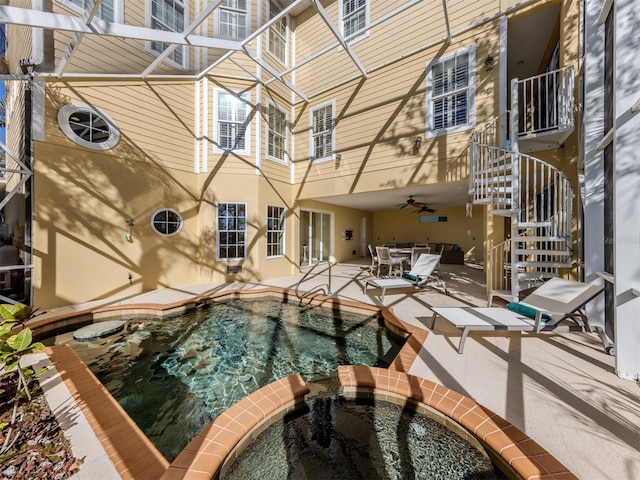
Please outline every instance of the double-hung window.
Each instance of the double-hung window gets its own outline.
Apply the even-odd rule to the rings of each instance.
[[[288,128],[287,121],[287,114],[271,103],[268,107],[268,149],[267,154],[268,158],[282,162],[286,162],[285,156],[287,145],[287,132]]]
[[[431,62],[427,67],[426,92],[427,136],[434,136],[444,133],[452,133],[469,129],[475,125],[475,47],[471,46],[457,51],[451,54]]]
[[[286,65],[287,53],[287,17],[285,15],[277,21],[273,23],[269,29],[268,42],[268,49],[271,54],[282,63]],[[270,15],[270,19],[274,18],[281,11],[273,1],[269,1]]]
[[[217,254],[218,260],[237,260],[246,258],[246,240],[247,226],[246,203],[219,203],[217,209]]]
[[[121,22],[120,14],[121,10],[121,4],[120,0],[102,0],[101,4],[100,4],[96,13],[97,17],[107,22]],[[80,11],[85,11],[93,5],[92,0],[59,0],[61,4],[66,4],[75,7]]]
[[[220,37],[237,40],[241,40],[247,37],[248,31],[248,0],[223,0],[218,9],[218,34]]]
[[[150,20],[151,28],[159,30],[182,33],[185,29],[186,14],[185,16],[185,2],[178,0],[151,0],[151,11]],[[181,46],[172,51],[167,58],[181,67],[185,67],[185,47]],[[159,54],[163,52],[171,45],[168,43],[154,41],[150,43],[152,51]]]
[[[332,102],[311,110],[311,160],[326,160],[331,158],[333,154],[335,145],[334,126],[334,116],[335,104]]]
[[[249,139],[247,133],[250,107],[249,102],[250,98],[248,93],[241,94],[220,90],[216,90],[215,128],[214,137],[217,152],[220,153],[230,151],[240,154],[249,154],[250,150]]]
[[[267,257],[279,257],[284,255],[285,241],[285,211],[284,207],[267,205]]]
[[[342,32],[345,38],[352,40],[363,35],[366,31],[368,20],[368,7],[369,0],[341,0],[341,8]]]

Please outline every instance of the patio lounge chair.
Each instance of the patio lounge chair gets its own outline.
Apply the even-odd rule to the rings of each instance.
[[[380,279],[378,278],[364,280],[363,293],[366,294],[367,288],[370,285],[381,289],[381,302],[384,302],[384,296],[387,289],[415,287],[421,288],[426,286],[430,280],[436,281],[438,285],[443,287],[445,294],[449,294],[444,283],[435,272],[439,264],[440,256],[432,254],[422,254],[410,272],[403,274],[401,278]]]
[[[496,307],[434,307],[431,328],[435,326],[436,317],[440,316],[462,332],[458,352],[463,353],[465,341],[470,331],[494,331],[498,330],[517,331],[531,331],[537,333],[543,331],[591,331],[583,307],[603,290],[602,286],[589,284],[560,278],[552,278],[520,302],[512,302],[506,308]],[[613,343],[602,331],[598,332],[601,337],[608,353],[614,350]]]
[[[410,271],[402,275],[403,278],[412,281],[417,287],[424,287],[430,281],[435,281],[439,286],[443,287],[445,294],[449,295],[445,282],[441,279],[439,274],[437,273],[439,265],[441,259],[441,255],[425,253],[421,253],[413,265]]]

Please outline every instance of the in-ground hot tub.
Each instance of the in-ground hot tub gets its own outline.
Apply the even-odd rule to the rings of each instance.
[[[477,479],[493,480],[507,478],[492,463],[488,455],[477,442],[473,443],[446,426],[423,414],[386,401],[367,399],[353,401],[338,397],[324,396],[308,400],[304,406],[269,426],[244,449],[221,468],[220,480],[235,480],[252,478],[339,479],[444,479],[448,480]]]

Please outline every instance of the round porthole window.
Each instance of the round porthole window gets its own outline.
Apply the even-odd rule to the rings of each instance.
[[[72,141],[84,147],[96,150],[104,150],[112,148],[118,143],[120,136],[119,130],[111,117],[105,113],[96,108],[86,104],[68,104],[59,109],[58,116],[58,122],[62,131]]]
[[[159,234],[163,236],[171,236],[177,234],[180,230],[182,226],[182,219],[178,212],[172,209],[163,209],[157,211],[152,215],[151,224],[153,229]]]

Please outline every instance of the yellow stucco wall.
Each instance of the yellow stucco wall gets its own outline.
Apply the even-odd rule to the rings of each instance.
[[[374,225],[373,238],[373,244],[378,245],[386,243],[447,243],[458,244],[465,253],[465,260],[481,262],[484,258],[485,222],[484,207],[473,207],[471,218],[467,216],[465,207],[456,208],[440,209],[436,213],[418,214],[407,209],[390,211],[375,212],[373,218]],[[419,219],[421,215],[432,216],[447,216],[447,222],[427,223],[420,223]]]
[[[470,25],[495,14],[502,5],[496,0],[448,3],[452,32],[458,32],[450,45],[446,43],[441,1],[422,1],[353,44],[353,49],[367,69],[369,78],[352,78],[358,71],[341,47],[286,76],[311,97],[306,104],[276,81],[261,87],[250,75],[261,70],[245,56],[237,61],[249,71],[227,63],[202,80],[172,78],[143,80],[67,78],[47,81],[45,115],[45,141],[35,143],[34,303],[42,308],[188,283],[257,280],[296,273],[300,256],[298,222],[301,208],[333,213],[333,254],[341,263],[361,256],[360,237],[364,235],[366,243],[403,242],[458,243],[469,260],[482,261],[488,248],[505,237],[504,218],[487,216],[485,207],[476,207],[468,218],[463,207],[441,209],[436,213],[449,216],[446,223],[418,223],[419,216],[403,211],[367,212],[316,201],[320,197],[462,181],[468,177],[470,131],[424,139],[420,151],[412,151],[413,140],[425,133],[425,74],[428,61],[475,44],[476,127],[498,115],[498,57],[494,70],[484,71],[484,58],[499,51],[499,22],[497,18]],[[71,101],[93,105],[112,116],[122,135],[117,147],[101,152],[82,148],[68,139],[58,127],[57,111]],[[248,155],[218,154],[213,147],[216,89],[249,92],[252,111],[249,127],[251,150]],[[104,72],[113,68],[143,70],[155,57],[144,51],[143,41],[96,39],[88,35],[69,69]],[[218,202],[246,202],[248,207],[247,256],[245,261],[221,262],[216,259],[216,206]],[[338,167],[334,161],[309,163],[310,110],[331,100],[336,106],[336,150],[343,157]],[[267,160],[267,105],[270,100],[287,112],[295,138],[289,137],[292,164]],[[335,41],[312,7],[297,17],[292,63]],[[266,205],[283,206],[286,210],[286,254],[279,258],[266,259]],[[152,230],[149,219],[159,208],[174,208],[185,221],[179,236],[161,237]],[[575,172],[576,134],[564,147],[537,155],[568,173]],[[575,59],[577,33],[563,27],[563,55]],[[393,2],[371,1],[371,23],[393,11]],[[125,14],[127,23],[145,25],[143,5],[133,5]],[[267,18],[265,1],[260,8],[252,2],[252,26]],[[61,59],[67,34],[56,33],[55,57]],[[577,2],[564,2],[562,15],[577,19]],[[338,1],[322,2],[331,18],[337,21]],[[165,63],[155,73],[185,73]],[[135,222],[131,241],[126,240],[128,218]],[[227,274],[227,265],[242,265],[241,274]],[[522,9],[530,11],[552,2],[539,1]],[[193,19],[197,10],[193,1],[189,3],[189,19]],[[53,3],[54,11],[68,11],[59,1]],[[214,22],[207,22],[202,29],[212,34]],[[199,60],[209,62],[216,59],[212,52]],[[344,231],[353,230],[353,240],[344,239]],[[195,55],[190,55],[190,69],[194,69]],[[271,57],[268,64],[283,69]],[[359,231],[365,217],[366,232]]]

